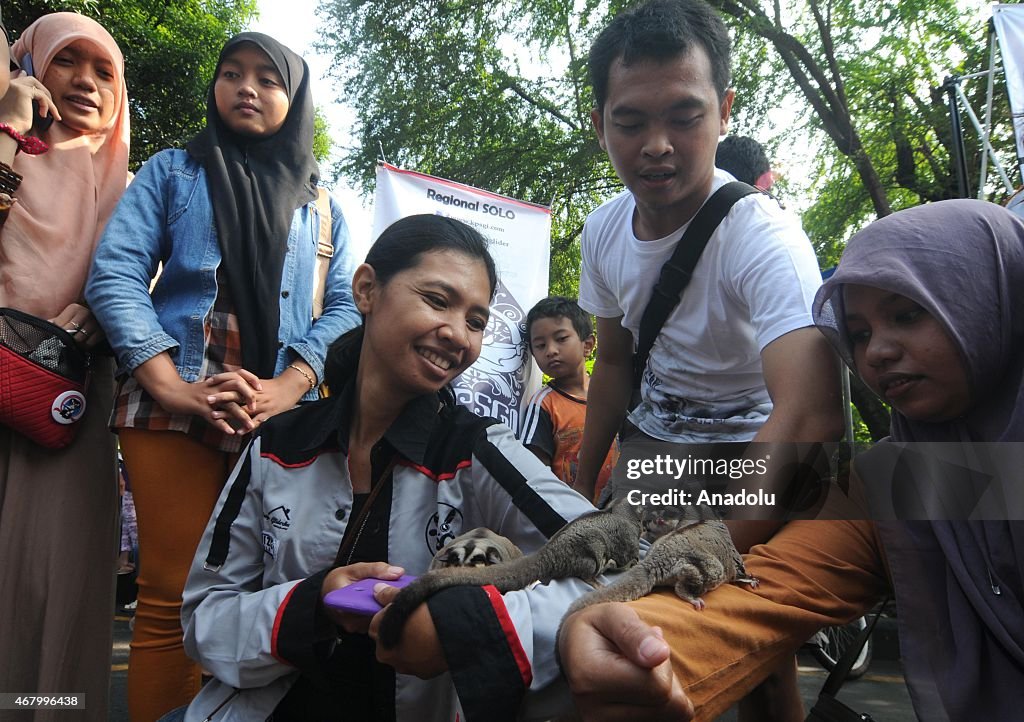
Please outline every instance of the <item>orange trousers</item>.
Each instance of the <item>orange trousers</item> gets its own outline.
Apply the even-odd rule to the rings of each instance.
[[[888,593],[890,586],[880,544],[871,521],[791,521],[767,543],[753,547],[744,558],[746,570],[761,581],[757,589],[727,584],[706,595],[706,609],[697,611],[670,591],[660,591],[630,604],[646,623],[661,627],[672,650],[672,667],[695,707],[698,721],[713,721],[753,689],[783,662],[788,662],[799,647],[822,626],[843,624],[863,614]]]
[[[128,684],[128,707],[132,722],[153,722],[174,708],[187,704],[200,689],[202,669],[184,653],[180,613],[184,584],[196,550],[221,491],[239,455],[212,449],[178,432],[120,429],[119,434],[122,453],[128,473],[136,507],[139,535],[138,603],[129,659]]]

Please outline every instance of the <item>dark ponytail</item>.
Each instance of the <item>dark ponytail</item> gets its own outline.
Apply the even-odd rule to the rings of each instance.
[[[428,252],[454,251],[479,260],[484,264],[489,279],[489,297],[493,298],[498,280],[494,262],[487,248],[488,244],[483,235],[469,225],[457,220],[437,215],[421,214],[402,218],[386,228],[369,250],[365,262],[373,268],[378,282],[384,286],[398,273],[418,265],[421,256]],[[365,329],[361,324],[335,340],[327,350],[324,368],[324,380],[331,389],[340,390],[357,372]]]

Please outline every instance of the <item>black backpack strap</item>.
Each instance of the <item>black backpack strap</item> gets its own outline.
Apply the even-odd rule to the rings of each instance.
[[[668,317],[679,302],[682,294],[691,279],[693,271],[712,234],[728,214],[735,203],[742,198],[761,191],[745,183],[734,180],[719,188],[705,203],[693,218],[675,248],[671,257],[664,265],[640,322],[638,346],[634,361],[634,387],[639,388],[642,375],[655,341]]]

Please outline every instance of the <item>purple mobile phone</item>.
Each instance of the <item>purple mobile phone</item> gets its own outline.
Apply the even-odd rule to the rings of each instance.
[[[381,583],[400,588],[414,581],[417,577],[410,575],[404,575],[395,580],[388,580],[373,578],[368,578],[356,581],[343,588],[331,591],[324,596],[323,601],[326,606],[342,611],[371,617],[384,608],[374,599],[373,590],[377,583]]]

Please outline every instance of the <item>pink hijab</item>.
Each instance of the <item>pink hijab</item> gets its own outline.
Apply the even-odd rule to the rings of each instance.
[[[69,304],[80,300],[96,244],[128,181],[129,117],[122,53],[111,35],[94,20],[75,13],[62,12],[43,16],[29,26],[13,46],[10,54],[24,66],[25,55],[30,55],[35,77],[42,79],[58,51],[77,40],[87,40],[104,52],[115,68],[120,89],[115,95],[117,106],[110,126],[95,134],[65,137],[56,124],[38,135],[51,146],[50,152],[37,156],[17,154],[13,166],[24,178],[7,222],[0,233],[0,306],[14,307],[47,319],[56,316]]]

